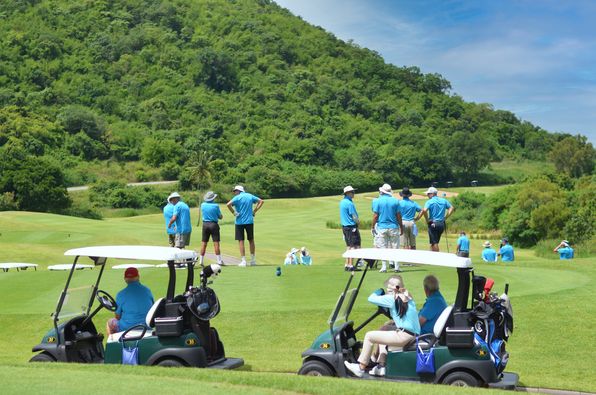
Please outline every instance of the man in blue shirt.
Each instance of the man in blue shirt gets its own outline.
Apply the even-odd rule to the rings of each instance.
[[[170,220],[173,215],[174,209],[174,205],[168,200],[167,204],[163,209],[163,213],[165,221],[167,236],[168,234],[168,242],[171,247],[175,247],[175,241],[176,229],[175,225],[170,226]]]
[[[405,249],[416,249],[416,244],[417,228],[415,222],[417,220],[416,213],[421,213],[421,208],[419,204],[414,201],[410,200],[411,192],[408,187],[404,187],[400,193],[399,193],[403,200],[400,203],[400,209],[402,217],[403,230],[401,238],[401,247]]]
[[[562,260],[568,260],[574,258],[574,249],[572,248],[567,240],[563,240],[552,252],[559,253],[561,261]]]
[[[385,184],[378,189],[380,193],[379,198],[373,200],[372,205],[373,216],[371,232],[374,238],[374,246],[377,248],[399,248],[400,242],[400,236],[403,232],[402,218],[400,210],[400,202],[392,196],[392,189],[389,184]],[[386,261],[382,261],[382,267],[379,271],[383,273],[387,271]],[[399,262],[393,262],[396,273],[399,271]]]
[[[235,221],[235,238],[239,243],[239,248],[242,262],[238,265],[245,268],[247,265],[245,257],[245,231],[249,244],[251,257],[250,266],[256,266],[254,234],[254,217],[256,213],[262,206],[264,201],[258,197],[246,192],[243,186],[237,184],[232,191],[235,196],[227,204],[228,208],[236,218]],[[256,205],[253,210],[255,203]]]
[[[492,248],[491,244],[488,240],[483,243],[484,248],[482,252],[482,258],[484,262],[497,262],[497,255],[496,251]]]
[[[347,186],[343,189],[344,197],[339,203],[340,215],[340,221],[342,228],[343,236],[347,249],[359,249],[361,245],[361,239],[358,227],[359,223],[359,217],[354,204],[353,199],[355,195],[355,189],[351,186]],[[345,270],[353,270],[354,268],[352,258],[347,258],[345,264]]]
[[[461,231],[460,236],[457,241],[457,245],[456,250],[457,255],[461,257],[469,257],[470,246],[470,242],[466,235],[465,231]]]
[[[501,258],[502,262],[509,262],[514,261],[514,252],[513,247],[509,244],[508,239],[509,238],[504,237],[501,241],[501,246],[498,255],[502,257]]]
[[[175,222],[176,226],[175,247],[183,249],[190,244],[190,238],[192,230],[190,215],[190,209],[188,205],[181,200],[181,196],[177,192],[173,192],[168,199],[174,206],[173,214],[168,225],[169,228]]]
[[[149,288],[141,284],[139,280],[139,273],[137,269],[133,267],[128,267],[123,275],[127,286],[117,294],[116,299],[117,308],[115,312],[115,317],[109,320],[107,326],[107,335],[126,330],[136,325],[144,324],[146,316],[154,302],[153,296]]]
[[[223,218],[219,205],[213,201],[218,196],[212,191],[208,191],[204,196],[204,202],[200,205],[199,217],[203,219],[202,236],[202,241],[200,255],[200,264],[203,265],[206,248],[210,238],[211,237],[213,241],[216,258],[218,264],[223,265],[220,248],[220,229],[218,221]]]
[[[448,305],[439,290],[439,280],[433,275],[429,275],[424,278],[423,283],[425,294],[427,298],[423,306],[418,315],[419,321],[421,328],[421,334],[432,333],[436,321],[442,312]]]
[[[438,191],[435,187],[430,187],[425,193],[429,199],[425,204],[421,214],[419,214],[417,218],[418,220],[422,214],[427,221],[428,227],[429,241],[431,246],[431,250],[434,251],[439,252],[439,244],[441,236],[445,229],[445,220],[454,212],[454,207],[446,199],[437,197]]]

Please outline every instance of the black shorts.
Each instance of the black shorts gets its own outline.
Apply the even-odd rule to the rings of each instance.
[[[250,241],[255,239],[254,238],[254,224],[244,224],[240,225],[236,224],[235,227],[235,240],[245,240],[244,233],[246,230],[246,239]]]
[[[346,244],[347,247],[360,247],[361,245],[361,240],[360,233],[357,227],[353,226],[343,226],[342,228],[344,240]]]
[[[433,221],[428,225],[428,229],[429,239],[430,244],[439,244],[441,237],[442,233],[444,232],[445,226],[445,222],[443,221]]]
[[[214,222],[203,222],[202,235],[202,242],[209,242],[210,237],[210,235],[213,241],[214,242],[220,242],[220,228],[218,223]]]

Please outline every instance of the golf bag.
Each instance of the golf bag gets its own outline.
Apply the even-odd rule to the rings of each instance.
[[[499,297],[496,293],[490,292],[495,281],[479,276],[473,276],[473,295],[476,302],[471,314],[472,324],[475,332],[474,337],[475,343],[483,346],[487,349],[496,368],[499,373],[504,370],[508,361],[509,355],[506,349],[506,342],[513,330],[513,315],[509,298],[506,292]]]

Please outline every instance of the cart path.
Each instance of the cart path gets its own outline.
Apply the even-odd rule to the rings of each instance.
[[[156,185],[164,185],[177,183],[179,181],[151,181],[147,182],[140,182],[128,183],[125,185],[130,186],[135,186]],[[68,187],[67,190],[68,192],[72,192],[88,190],[90,186],[86,185],[83,185],[85,186],[78,186]]]
[[[222,254],[222,259],[225,265],[225,266],[230,265],[236,265],[240,264],[241,260],[242,259],[233,256],[227,255]],[[206,259],[211,261],[216,262],[216,254],[207,252],[206,251],[205,256]]]

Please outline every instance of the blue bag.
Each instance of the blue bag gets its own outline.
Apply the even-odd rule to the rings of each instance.
[[[139,365],[138,348],[138,340],[133,347],[126,347],[126,346],[123,340],[120,340],[122,347],[122,365]]]
[[[434,354],[434,348],[431,348],[428,352],[424,352],[421,348],[418,343],[418,336],[416,339],[417,356],[416,357],[416,374],[424,374],[422,373],[430,374],[434,374],[436,370],[435,371]]]

